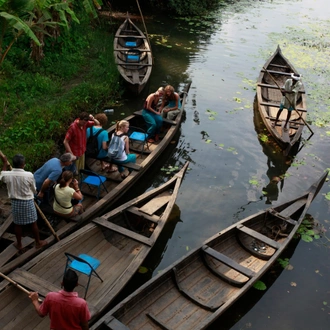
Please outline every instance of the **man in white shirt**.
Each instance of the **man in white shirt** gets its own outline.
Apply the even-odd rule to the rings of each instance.
[[[33,174],[24,170],[25,164],[25,159],[23,155],[18,154],[13,157],[13,167],[12,171],[7,171],[7,167],[8,161],[6,155],[0,155],[3,162],[3,169],[0,174],[0,180],[6,183],[9,197],[11,199],[13,219],[15,226],[15,233],[17,241],[15,245],[18,250],[22,250],[22,226],[30,223],[36,243],[36,247],[39,248],[47,244],[45,241],[40,240],[39,236],[39,232],[37,224],[37,214],[34,202],[34,195],[36,192],[35,180]]]

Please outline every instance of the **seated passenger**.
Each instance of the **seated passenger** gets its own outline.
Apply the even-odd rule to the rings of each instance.
[[[149,143],[153,143],[159,139],[159,135],[162,125],[163,121],[159,111],[157,110],[159,101],[163,95],[164,91],[163,87],[160,87],[156,92],[149,95],[146,100],[143,108],[142,115],[147,125],[147,137]]]
[[[97,135],[99,154],[98,152],[97,158],[100,159],[107,157],[108,149],[108,145],[109,139],[108,132],[105,130],[104,130]],[[87,141],[90,136],[91,130],[92,130],[93,135],[97,134],[98,131],[102,129],[107,124],[108,120],[107,116],[103,113],[100,113],[95,115],[95,119],[100,123],[88,128],[86,132],[87,132]],[[105,162],[106,161],[101,161],[101,165],[102,171],[105,171],[109,173],[112,172],[116,172],[117,169],[114,168],[111,163]]]
[[[119,136],[122,142],[119,146],[119,150],[115,156],[111,156],[110,152],[111,146],[111,141],[109,147],[108,157],[111,158],[112,163],[116,164],[118,166],[118,170],[121,175],[123,179],[127,177],[123,172],[124,172],[124,168],[121,164],[132,163],[136,163],[136,155],[134,154],[130,154],[129,151],[129,138],[127,135],[129,128],[129,122],[125,120],[122,120],[116,123],[116,129],[112,136],[112,140],[114,137],[114,135]],[[129,173],[133,170],[129,169]]]
[[[53,208],[55,213],[63,217],[70,218],[75,216],[84,212],[83,206],[80,201],[84,198],[78,186],[78,181],[75,179],[73,179],[73,173],[70,171],[64,171],[61,178],[60,183],[55,186],[54,193],[54,199]],[[72,205],[72,199],[79,201],[77,205]]]
[[[159,109],[159,111],[164,119],[165,118],[166,118],[170,120],[175,120],[175,119],[180,112],[181,107],[181,103],[180,98],[178,93],[174,92],[174,88],[170,85],[167,85],[164,90],[164,96],[162,100],[162,103]]]

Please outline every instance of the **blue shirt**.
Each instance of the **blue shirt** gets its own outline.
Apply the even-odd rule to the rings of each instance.
[[[36,182],[36,187],[39,192],[41,188],[43,183],[47,178],[52,181],[56,182],[60,176],[62,172],[62,168],[60,160],[57,158],[53,158],[49,160],[46,163],[34,173],[34,178]]]

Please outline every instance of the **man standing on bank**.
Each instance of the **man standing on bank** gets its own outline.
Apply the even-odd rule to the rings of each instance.
[[[275,121],[272,125],[273,128],[275,128],[278,120],[284,108],[285,108],[289,111],[288,112],[286,120],[284,127],[284,131],[288,131],[287,125],[291,116],[292,111],[296,109],[296,106],[298,93],[302,87],[302,84],[300,80],[301,79],[301,75],[293,73],[291,73],[291,78],[287,79],[284,85],[280,90],[283,96],[280,105]]]
[[[51,322],[50,329],[73,330],[89,330],[88,322],[91,317],[86,301],[78,296],[78,292],[73,292],[74,288],[78,285],[78,277],[75,271],[68,269],[65,273],[61,284],[64,289],[57,292],[49,292],[42,304],[39,303],[38,298],[38,292],[31,292],[28,297],[31,299],[36,311],[41,318],[48,314]]]
[[[63,143],[66,151],[77,157],[77,160],[75,161],[75,165],[77,173],[73,174],[79,174],[79,170],[84,169],[85,165],[85,156],[86,146],[87,142],[86,129],[94,125],[100,125],[100,123],[97,119],[85,112],[82,112],[79,116],[70,126],[65,136]]]
[[[39,239],[39,232],[37,224],[37,218],[38,218],[34,202],[34,195],[36,192],[35,180],[33,174],[24,170],[25,164],[25,159],[23,155],[18,154],[13,157],[13,167],[12,171],[7,171],[7,167],[8,161],[6,155],[0,155],[4,165],[0,175],[0,180],[7,184],[8,195],[11,200],[12,207],[13,221],[15,225],[15,233],[17,241],[14,245],[18,250],[22,250],[22,225],[31,225],[36,244],[36,248],[40,248],[48,243]]]

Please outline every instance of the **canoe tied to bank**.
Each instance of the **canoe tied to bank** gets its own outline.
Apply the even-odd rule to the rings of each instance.
[[[154,163],[163,155],[166,149],[178,142],[178,137],[180,125],[184,116],[184,109],[191,83],[192,82],[188,82],[180,93],[181,102],[182,104],[181,111],[173,121],[165,119],[163,121],[163,139],[151,144],[146,141],[136,141],[130,137],[130,153],[135,153],[137,157],[136,164],[130,163],[123,165],[128,176],[123,180],[118,171],[112,173],[102,172],[101,160],[90,158],[86,158],[86,167],[93,172],[105,179],[99,198],[97,198],[98,187],[83,185],[80,177],[79,179],[80,188],[83,194],[84,198],[82,203],[85,210],[82,214],[70,219],[59,218],[53,214],[52,206],[40,204],[40,207],[48,219],[54,219],[53,228],[60,239],[64,238],[78,228],[92,220],[94,218],[110,210],[119,199],[133,188],[150,167]],[[0,272],[7,274],[43,251],[35,247],[33,236],[27,236],[23,238],[23,245],[24,249],[19,254],[14,245],[16,240],[14,232],[14,226],[12,222],[12,215],[10,215],[6,221],[0,226],[0,239],[4,248],[0,253]],[[142,116],[142,109],[123,119],[130,123],[130,130],[127,135],[131,136],[135,132],[145,134],[147,129],[146,124]],[[42,220],[39,225],[41,239],[45,240],[47,244],[44,249],[53,244],[57,241],[52,234],[47,228],[43,229]],[[115,124],[108,129],[108,134],[110,139],[115,130]],[[128,174],[128,169],[133,170]]]
[[[71,260],[68,264],[74,268],[75,257],[79,257],[92,263],[91,258],[97,259],[98,266],[95,270],[99,277],[92,276],[88,287],[88,276],[77,271],[79,278],[79,285],[76,289],[80,297],[85,297],[91,313],[91,323],[95,320],[113,300],[137,271],[161,234],[174,206],[180,187],[188,166],[188,161],[182,169],[164,184],[139,196],[93,221],[55,244],[21,267],[8,274],[8,277],[30,291],[37,291],[41,297],[45,297],[48,292],[60,290],[67,260]],[[0,284],[0,329],[49,329],[50,325],[49,317],[40,318],[35,311],[31,301],[26,293],[4,280]]]
[[[115,35],[114,42],[114,56],[116,65],[128,88],[133,94],[137,95],[142,91],[149,79],[151,74],[153,62],[151,49],[149,41],[143,32],[132,22],[130,18],[127,18],[124,22],[118,29]]]
[[[202,245],[168,267],[130,295],[107,313],[97,322],[92,326],[91,330],[120,329],[130,330],[153,329],[158,330],[205,329],[235,302],[247,292],[254,284],[272,265],[291,241],[303,219],[311,203],[321,188],[328,175],[327,171],[310,189],[299,197],[270,209],[261,211],[242,220],[215,235],[206,241]]]
[[[261,71],[257,83],[257,105],[262,119],[267,129],[282,149],[288,152],[293,145],[300,139],[306,120],[307,113],[305,92],[303,86],[298,93],[296,105],[296,109],[292,111],[288,126],[288,130],[284,131],[284,126],[287,116],[287,109],[284,108],[275,127],[271,126],[275,121],[278,110],[283,96],[280,90],[284,85],[286,80],[291,77],[291,73],[299,74],[298,73],[291,63],[283,55],[280,47],[278,46],[275,52],[267,61]]]

